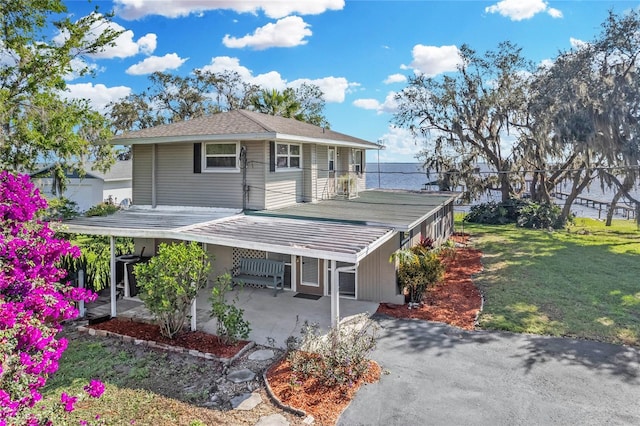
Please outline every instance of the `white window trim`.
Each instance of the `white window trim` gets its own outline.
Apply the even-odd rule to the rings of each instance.
[[[316,283],[305,282],[304,279],[304,266],[303,268],[304,260],[305,256],[300,256],[300,270],[301,268],[300,275],[301,273],[300,279],[301,285],[309,287],[320,287],[320,259],[316,258],[315,257],[317,264],[317,270]]]
[[[215,142],[206,142],[202,144],[202,164],[201,171],[204,173],[240,173],[240,142],[228,141],[217,141]],[[227,145],[232,144],[236,145],[236,167],[215,168],[207,167],[207,161],[206,146],[209,145],[219,145],[222,144]]]
[[[354,296],[339,295],[340,298],[346,299],[357,300],[358,298],[358,269],[357,265],[353,265],[354,267],[353,271],[349,270],[350,271],[342,271],[342,273],[351,273],[355,275],[355,287]],[[331,261],[327,261],[325,262],[327,266],[325,271],[327,271],[324,278],[324,289],[325,287],[324,296],[331,296],[329,281],[329,277],[332,273],[331,265]]]
[[[364,153],[363,150],[359,149],[354,149],[352,150],[353,160],[353,170],[359,175],[363,174]],[[358,157],[358,153],[360,153],[360,163],[358,164],[356,160]],[[360,170],[358,171],[356,166],[359,166]]]
[[[329,147],[328,146],[327,167],[328,172],[335,172],[336,170],[337,156],[337,148],[333,146]],[[331,159],[330,152],[333,151],[333,169],[331,169],[330,165]]]
[[[301,172],[303,169],[303,145],[298,143],[289,143],[275,142],[275,160],[276,172]],[[278,145],[288,145],[288,152],[290,152],[290,147],[293,145],[298,146],[300,150],[300,155],[295,157],[299,157],[300,161],[300,166],[296,168],[288,167],[278,167],[277,158],[283,155],[278,155],[277,149]],[[291,155],[287,154],[288,160],[289,158],[288,164],[290,164]]]

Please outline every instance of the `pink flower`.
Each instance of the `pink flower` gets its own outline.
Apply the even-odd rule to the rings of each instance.
[[[84,389],[91,397],[95,398],[98,398],[104,393],[105,387],[103,383],[97,380],[91,380],[89,384],[85,386],[84,385]]]
[[[74,410],[74,405],[77,401],[78,397],[71,396],[63,392],[61,395],[61,402],[64,406],[64,410],[68,412],[70,412]]]

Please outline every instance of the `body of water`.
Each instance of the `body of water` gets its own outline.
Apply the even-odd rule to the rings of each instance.
[[[433,174],[428,178],[420,163],[385,163],[369,162],[366,167],[366,185],[368,189],[380,188],[387,189],[420,190],[431,180],[437,180],[437,175]],[[614,195],[611,190],[602,187],[599,182],[593,182],[582,194],[582,196],[605,202],[610,202]],[[606,218],[606,211],[574,203],[571,211],[579,217]],[[492,199],[499,200],[499,193],[494,193],[483,197],[471,204],[485,202]],[[640,182],[630,192],[636,199],[640,199]],[[569,183],[558,185],[557,191],[570,192]],[[456,207],[456,211],[468,211],[470,205],[461,205]],[[563,200],[556,200],[559,205],[563,204]],[[615,216],[621,218],[622,214]],[[432,189],[437,190],[437,185]]]

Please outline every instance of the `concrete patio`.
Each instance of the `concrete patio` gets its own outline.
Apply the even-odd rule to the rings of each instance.
[[[273,343],[277,347],[284,348],[287,337],[292,336],[299,337],[301,327],[305,321],[316,323],[323,329],[329,329],[331,322],[331,316],[330,297],[325,297],[315,300],[294,297],[296,293],[292,291],[283,291],[278,293],[277,297],[273,297],[273,290],[260,288],[246,287],[239,290],[235,290],[229,294],[229,298],[238,297],[237,306],[244,309],[244,318],[249,321],[251,329],[249,339],[261,345],[267,345]],[[212,334],[216,334],[216,320],[209,317],[210,305],[208,300],[211,292],[211,286],[200,291],[196,301],[196,311],[197,329]],[[137,297],[117,300],[117,316],[150,321],[153,317]],[[340,317],[342,321],[360,313],[373,315],[379,307],[377,303],[340,298]],[[87,305],[87,311],[94,316],[106,315],[110,313],[109,297],[101,297],[94,303]]]

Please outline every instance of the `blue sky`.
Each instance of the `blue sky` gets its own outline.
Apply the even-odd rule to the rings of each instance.
[[[78,18],[92,12],[96,5],[101,12],[114,12],[114,28],[126,30],[113,48],[86,60],[97,71],[94,78],[68,78],[70,96],[89,99],[102,112],[108,102],[142,90],[148,85],[148,75],[155,70],[185,75],[197,68],[218,71],[228,69],[237,71],[248,81],[278,90],[308,82],[318,85],[325,93],[327,117],[333,130],[375,142],[381,140],[387,148],[380,153],[380,162],[413,162],[421,146],[405,130],[392,128],[391,123],[394,108],[393,94],[405,88],[407,77],[419,72],[434,76],[455,71],[458,48],[465,43],[479,52],[495,49],[499,42],[509,40],[523,48],[523,54],[536,63],[553,59],[561,50],[567,50],[580,41],[590,41],[598,34],[609,10],[620,13],[640,5],[640,1],[551,1],[536,0],[466,1],[221,0],[125,0],[103,1],[65,0],[69,13]]]

